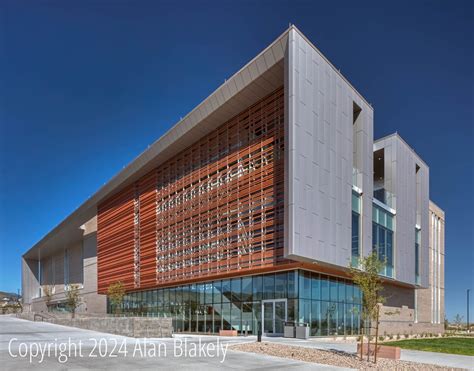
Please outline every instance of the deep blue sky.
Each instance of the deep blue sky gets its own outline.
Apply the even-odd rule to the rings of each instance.
[[[236,1],[178,3],[150,1],[38,1],[0,0],[0,290],[16,291],[20,286],[20,256],[125,165],[266,46],[293,23],[331,60],[375,108],[375,136],[380,137],[396,131],[430,164],[431,198],[446,211],[446,306],[449,319],[457,313],[465,314],[465,289],[473,286],[474,239],[473,234],[473,125],[473,9],[471,1],[334,1],[330,2]]]

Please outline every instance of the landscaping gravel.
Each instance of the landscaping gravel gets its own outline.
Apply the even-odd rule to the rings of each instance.
[[[378,358],[377,364],[365,361],[360,361],[358,356],[344,352],[323,350],[319,349],[296,346],[292,346],[266,342],[256,342],[232,345],[229,347],[234,350],[257,353],[286,358],[329,365],[352,368],[363,370],[411,370],[463,370],[459,369],[439,366],[430,364],[426,364],[397,360]]]

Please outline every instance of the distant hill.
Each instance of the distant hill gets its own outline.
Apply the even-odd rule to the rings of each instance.
[[[19,296],[15,293],[7,292],[0,291],[0,299],[3,299],[4,297],[13,298],[17,299],[18,297]]]

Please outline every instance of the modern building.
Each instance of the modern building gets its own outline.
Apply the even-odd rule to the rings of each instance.
[[[256,333],[260,324],[265,334],[282,334],[284,320],[308,323],[313,336],[359,334],[361,291],[351,282],[348,271],[350,265],[375,250],[386,264],[382,272],[387,299],[382,315],[382,333],[442,332],[444,311],[444,213],[429,200],[429,167],[396,133],[373,142],[373,108],[298,29],[292,26],[222,85],[27,252],[23,256],[23,294],[26,307],[33,311],[45,310],[45,288],[53,292],[49,305],[58,309],[65,308],[64,293],[73,283],[81,286],[82,305],[78,310],[97,313],[112,310],[106,299],[107,288],[115,282],[122,281],[127,291],[122,311],[131,315],[172,316],[175,332],[217,333],[221,329],[234,329],[240,332]]]

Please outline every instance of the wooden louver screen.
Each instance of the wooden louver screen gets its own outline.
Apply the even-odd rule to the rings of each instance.
[[[283,87],[247,109],[189,147],[98,207],[98,259],[99,291],[104,293],[110,283],[120,280],[124,282],[128,290],[141,289],[184,282],[193,279],[235,272],[241,273],[285,263],[283,256],[284,130],[284,110]]]

